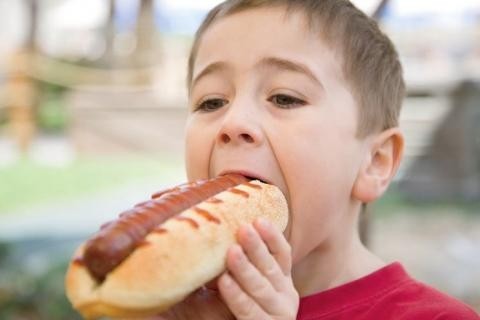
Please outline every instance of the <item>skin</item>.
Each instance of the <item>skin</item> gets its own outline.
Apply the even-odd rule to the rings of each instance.
[[[290,216],[288,227],[283,234],[264,221],[257,221],[251,226],[244,226],[238,233],[238,244],[229,250],[227,260],[227,270],[216,282],[218,290],[200,290],[165,314],[160,319],[296,319],[300,297],[319,292],[355,280],[381,268],[385,264],[362,245],[358,237],[357,222],[362,203],[373,201],[385,191],[397,169],[403,152],[403,136],[397,127],[359,138],[357,134],[359,108],[343,76],[339,56],[304,25],[305,18],[300,12],[286,16],[282,7],[264,9],[251,9],[220,19],[207,30],[201,41],[194,67],[189,101],[190,113],[186,129],[186,167],[189,180],[211,178],[228,171],[246,171],[278,186],[284,193],[289,204]]]

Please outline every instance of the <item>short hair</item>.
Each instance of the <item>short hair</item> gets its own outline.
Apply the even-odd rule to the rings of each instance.
[[[380,29],[376,21],[369,17],[347,0],[227,0],[213,8],[208,14],[196,32],[189,58],[187,84],[190,89],[193,68],[202,36],[205,32],[215,21],[238,12],[262,7],[285,6],[287,14],[296,11],[302,12],[305,16],[310,30],[318,33],[327,44],[340,53],[343,76],[354,98],[359,106],[357,136],[366,136],[371,133],[397,126],[400,111],[405,92],[402,67],[396,50],[392,42]]]

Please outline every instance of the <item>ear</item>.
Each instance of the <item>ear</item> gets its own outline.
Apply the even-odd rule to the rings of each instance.
[[[372,202],[381,196],[387,189],[390,183],[397,171],[403,155],[404,145],[404,138],[399,128],[395,127],[386,130],[374,136],[370,139],[368,148],[353,187],[352,192],[352,197],[364,203]]]

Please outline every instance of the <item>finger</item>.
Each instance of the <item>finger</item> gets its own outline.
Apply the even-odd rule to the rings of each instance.
[[[238,238],[239,242],[248,258],[248,259],[260,272],[264,276],[265,276],[272,285],[277,291],[283,291],[288,284],[288,279],[279,265],[276,259],[272,255],[259,234],[251,225],[246,225],[239,229]]]
[[[253,299],[246,293],[242,289],[236,281],[228,273],[224,273],[219,279],[218,286],[225,303],[238,320],[246,320],[257,319],[255,320],[267,319],[267,315]]]
[[[213,320],[217,319],[226,320],[234,320],[234,317],[228,308],[221,299],[221,296],[219,292],[203,288],[200,288],[188,296],[181,302],[175,305],[166,312],[160,315],[164,317],[162,320],[188,320],[192,319],[201,320]],[[155,319],[147,319],[151,320]]]
[[[265,278],[255,266],[250,262],[240,246],[239,245],[235,245],[230,248],[227,257],[227,266],[231,276],[235,279],[237,284],[242,288],[244,292],[254,299],[259,306],[268,312],[270,310],[275,310],[282,307],[279,305],[278,293],[267,278]]]
[[[253,225],[258,232],[260,236],[267,246],[270,252],[278,263],[280,267],[284,274],[289,276],[291,273],[292,264],[291,247],[279,229],[274,226],[267,220],[263,218],[258,218],[260,219],[256,219]]]

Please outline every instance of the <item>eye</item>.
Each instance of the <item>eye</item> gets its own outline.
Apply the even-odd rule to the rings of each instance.
[[[278,107],[284,109],[288,109],[305,105],[308,104],[304,100],[291,96],[283,94],[272,95],[268,100],[268,101],[273,103],[274,104]]]
[[[208,99],[200,101],[201,102],[197,104],[195,108],[195,111],[200,111],[209,112],[214,111],[226,105],[228,102],[227,100],[218,98],[211,98],[213,99]]]

